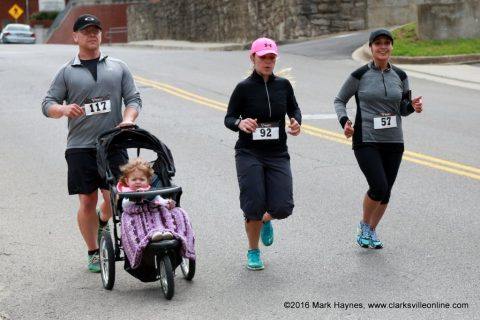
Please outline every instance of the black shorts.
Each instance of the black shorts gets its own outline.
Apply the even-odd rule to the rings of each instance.
[[[276,219],[283,219],[291,215],[294,207],[293,196],[292,176],[290,165],[290,158],[288,151],[274,152],[265,152],[249,149],[237,149],[235,155],[237,175],[240,191],[240,205],[246,220],[262,220],[263,215],[266,211]]]
[[[106,181],[100,177],[97,166],[96,149],[86,148],[77,148],[73,149],[66,149],[65,156],[68,167],[68,190],[70,195],[79,194],[89,194],[99,189],[108,189],[108,185]],[[128,156],[125,150],[109,156],[109,163],[114,164],[111,169],[116,177],[120,174],[119,166],[126,163],[128,160]]]

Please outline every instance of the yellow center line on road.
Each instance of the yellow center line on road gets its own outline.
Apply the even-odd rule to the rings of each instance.
[[[346,139],[345,138],[345,137],[338,138],[332,135],[323,133],[320,133],[310,128],[313,126],[308,126],[304,124],[302,124],[302,132],[310,135],[339,143],[350,145],[351,145],[351,141]]]
[[[471,171],[476,173],[480,173],[480,169],[478,168],[473,167],[460,164],[440,159],[425,155],[410,151],[405,151],[406,155],[426,160],[433,162],[435,162],[449,166],[455,167],[461,169],[468,171]]]
[[[439,169],[459,174],[460,170],[448,168],[451,167],[467,171],[468,174],[464,174],[474,178],[480,179],[480,175],[472,174],[468,173],[468,171],[475,173],[480,173],[480,169],[474,167],[468,166],[453,162],[444,160],[426,155],[406,150],[403,158],[409,161],[429,166],[433,168]],[[333,132],[323,129],[308,125],[302,124],[302,128],[306,128],[314,131],[319,133],[314,134],[315,136],[324,137],[329,140],[352,145],[351,144],[350,140],[346,140],[343,134]]]
[[[426,161],[410,157],[411,156],[405,155],[402,158],[408,161],[427,166],[433,168],[452,173],[469,177],[475,179],[480,180],[480,175],[472,173],[457,169],[452,168],[442,165],[440,165]],[[462,166],[463,165],[457,164],[454,165]],[[473,168],[471,169],[475,169],[477,168]]]
[[[445,160],[415,152],[405,150],[403,159],[418,164],[432,168],[480,180],[480,169],[473,167]],[[135,82],[146,85],[173,95],[220,111],[226,112],[227,108],[227,104],[222,102],[204,97],[179,88],[165,83],[151,80],[137,76],[135,76]],[[351,145],[351,140],[347,140],[343,134],[338,133],[306,124],[302,124],[302,131],[309,135],[335,142],[344,144]]]
[[[150,80],[136,76],[135,75],[135,80],[139,83],[150,86],[155,88],[185,99],[223,111],[227,111],[227,104],[201,96],[192,93],[168,84]]]

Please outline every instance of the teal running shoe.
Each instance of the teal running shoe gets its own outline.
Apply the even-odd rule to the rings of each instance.
[[[357,231],[357,244],[363,248],[368,248],[370,244],[370,228],[369,224],[364,223],[361,221],[358,226]]]
[[[378,238],[375,230],[370,230],[370,242],[369,247],[373,249],[381,249],[383,248],[383,244]]]
[[[260,256],[260,250],[258,249],[252,249],[247,251],[247,268],[251,270],[263,270],[264,268],[264,264]]]
[[[108,222],[107,223],[106,225],[102,226],[101,224],[100,213],[100,209],[98,208],[96,208],[96,212],[98,217],[99,222],[99,226],[97,236],[97,244],[100,245],[100,242],[103,231],[110,233],[110,230]]]
[[[95,273],[100,273],[101,270],[100,265],[100,260],[99,253],[97,252],[91,255],[88,255],[88,268],[90,272]]]
[[[262,226],[260,236],[261,234],[261,239],[262,243],[266,246],[271,246],[274,240],[274,236],[273,227],[271,221],[267,221],[269,222],[264,222]]]

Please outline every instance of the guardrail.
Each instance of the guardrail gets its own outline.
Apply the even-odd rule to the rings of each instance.
[[[112,42],[113,35],[117,34],[121,34],[128,33],[128,28],[126,27],[111,27],[105,33],[105,38],[109,40],[109,44],[113,43]]]

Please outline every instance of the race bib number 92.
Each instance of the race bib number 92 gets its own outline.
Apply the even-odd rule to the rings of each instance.
[[[256,129],[252,134],[252,139],[255,140],[278,140],[279,138],[279,127],[278,123],[269,123],[265,122],[267,123],[259,123],[257,128]]]

